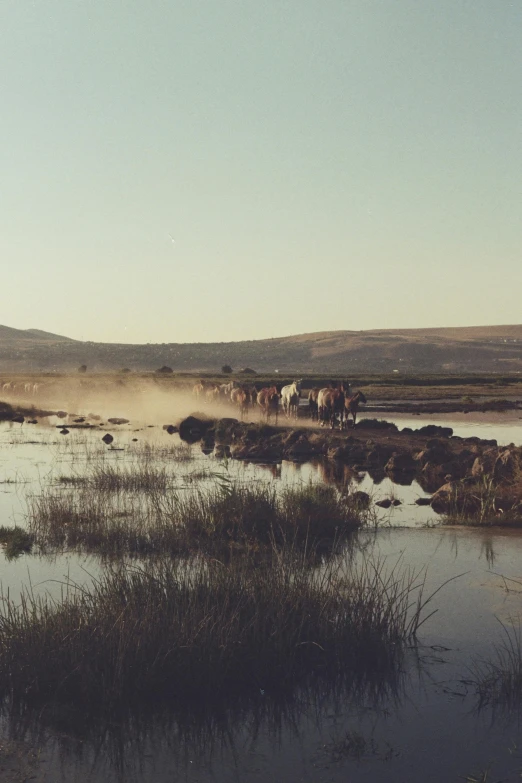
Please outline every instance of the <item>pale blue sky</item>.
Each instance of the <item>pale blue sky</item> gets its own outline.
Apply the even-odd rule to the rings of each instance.
[[[520,323],[522,308],[521,220],[522,160],[522,2],[500,0],[38,0],[0,0],[0,253],[2,272],[0,323],[19,328],[35,327],[87,340],[146,342],[237,340],[324,330]]]

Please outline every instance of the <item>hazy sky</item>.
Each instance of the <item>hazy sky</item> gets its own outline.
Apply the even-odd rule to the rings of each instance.
[[[522,319],[521,209],[522,205],[522,2],[499,0],[14,0],[0,0],[0,233],[1,295],[0,324],[21,328],[35,327],[81,339],[126,342],[174,342],[250,339],[323,330],[520,323]]]

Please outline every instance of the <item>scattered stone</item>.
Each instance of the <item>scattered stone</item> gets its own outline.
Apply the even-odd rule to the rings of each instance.
[[[285,458],[296,461],[306,460],[318,453],[317,447],[309,441],[307,435],[303,434],[288,447],[290,448],[285,448],[284,453]]]
[[[12,422],[17,423],[23,424],[25,420],[24,416],[20,415],[15,415],[17,416],[13,416],[11,419]]]
[[[379,419],[362,419],[356,425],[355,429],[366,429],[398,431],[398,427],[394,423]]]
[[[375,505],[381,507],[385,509],[387,509],[391,507],[392,503],[391,499],[387,498],[383,499],[375,502]]]
[[[102,437],[102,441],[108,445],[111,444],[114,440],[113,436],[109,433],[107,433]]]
[[[56,412],[56,416],[59,418],[64,418],[68,416],[67,412],[63,411],[59,410],[61,411]]]
[[[224,417],[217,422],[215,427],[216,433],[216,437],[220,440],[230,440],[234,439],[236,428],[239,424],[238,419],[230,417]],[[253,427],[246,431],[250,435],[252,439],[256,439],[261,434],[268,435],[269,432],[262,433],[261,428]],[[270,433],[272,431],[270,427]],[[180,432],[181,430],[181,425],[180,426]]]
[[[34,424],[32,425],[38,424],[38,421],[36,419],[35,419],[28,420],[27,424]]]
[[[81,423],[85,422],[85,418],[81,417],[79,417],[74,419],[74,423]]]
[[[328,449],[327,454],[328,459],[335,460],[343,460],[347,458],[350,454],[350,450],[343,446],[333,447]]]
[[[435,437],[448,438],[453,435],[453,429],[449,427],[445,427],[436,425],[427,425],[416,430],[417,434],[425,435],[429,437]]]
[[[426,506],[431,505],[432,499],[431,497],[419,497],[415,500],[415,504],[421,506]]]
[[[214,421],[210,419],[196,417],[191,415],[180,422],[179,427],[179,433],[181,438],[185,441],[191,443],[197,442],[210,427],[214,425]]]
[[[115,425],[119,425],[128,424],[129,420],[125,418],[117,417],[113,417],[108,419],[108,422]]]
[[[65,435],[69,434],[69,430],[65,427],[59,430],[60,434]]]
[[[178,428],[175,426],[171,424],[167,425],[163,425],[163,430],[164,430],[169,434],[171,435],[177,432],[178,432]]]
[[[455,490],[452,482],[449,482],[438,489],[431,499],[431,508],[438,513],[443,513],[449,511],[455,495]]]
[[[474,485],[461,481],[452,481],[443,485],[432,497],[431,506],[438,513],[455,512],[473,514],[480,510],[481,502]]]
[[[416,469],[415,461],[410,453],[394,453],[385,465],[385,470],[388,472],[414,472]]]
[[[390,459],[393,454],[393,447],[383,444],[372,447],[366,455],[366,463],[369,465],[384,465]]]

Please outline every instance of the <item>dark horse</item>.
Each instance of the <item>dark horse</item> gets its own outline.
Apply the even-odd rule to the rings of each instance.
[[[344,401],[345,409],[345,426],[349,425],[348,424],[349,416],[351,414],[353,418],[353,426],[355,426],[358,409],[360,403],[366,403],[367,400],[364,394],[360,390],[353,395],[349,397],[345,397],[345,403]]]

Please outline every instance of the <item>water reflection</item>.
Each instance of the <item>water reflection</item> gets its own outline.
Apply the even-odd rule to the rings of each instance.
[[[9,738],[46,748],[46,756],[50,757],[52,779],[57,783],[83,777],[88,769],[89,780],[95,783],[118,781],[170,781],[179,779],[228,780],[230,775],[251,775],[253,757],[292,756],[297,746],[307,745],[310,761],[320,745],[316,738],[324,737],[328,741],[351,723],[355,716],[373,715],[389,718],[400,710],[409,679],[416,678],[424,668],[416,651],[408,651],[397,670],[378,675],[328,679],[319,673],[291,691],[275,692],[255,690],[241,699],[211,704],[171,705],[155,711],[129,710],[89,719],[85,710],[79,706],[49,705],[41,711],[3,709],[4,720],[8,718]]]

